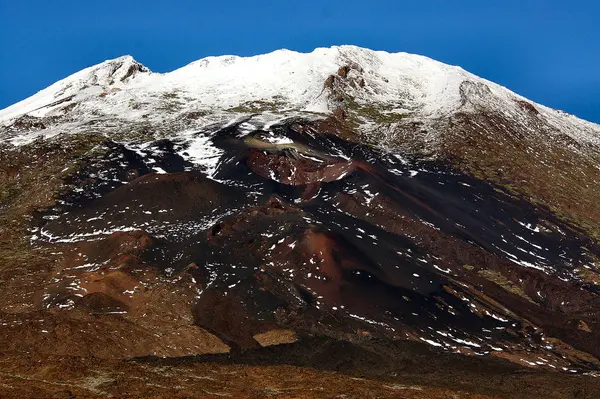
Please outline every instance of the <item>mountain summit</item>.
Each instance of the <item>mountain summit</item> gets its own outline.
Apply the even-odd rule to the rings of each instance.
[[[446,65],[425,57],[406,53],[390,53],[351,46],[336,46],[329,48],[319,48],[306,54],[283,50],[252,57],[223,56],[205,58],[169,73],[154,73],[128,56],[107,61],[73,74],[31,97],[0,112],[0,121],[5,125],[19,116],[89,118],[93,115],[135,121],[143,118],[158,122],[186,112],[201,112],[208,121],[228,118],[237,111],[273,111],[277,113],[304,113],[325,114],[345,105],[361,125],[381,119],[430,120],[480,108],[501,111],[514,119],[525,119],[533,112],[543,121],[573,137],[584,141],[597,140],[600,130],[598,126],[529,101],[498,85],[480,78],[457,67]]]
[[[164,374],[165,364],[188,376],[187,365],[219,362],[216,379],[231,382],[231,369],[256,374],[261,383],[277,376],[291,377],[284,365],[336,371],[329,383],[319,379],[325,396],[344,393],[335,387],[359,384],[347,374],[367,377],[380,397],[394,397],[408,383],[426,398],[463,393],[488,397],[598,397],[600,389],[594,382],[600,366],[600,245],[600,126],[535,103],[459,68],[416,55],[339,46],[304,54],[286,50],[253,57],[208,57],[166,74],[154,73],[128,55],[87,68],[0,112],[0,278],[4,284],[0,297],[0,336],[7,346],[10,366],[28,375],[43,361],[61,370],[81,395],[98,394],[81,383],[70,362],[82,362],[86,375],[119,371],[105,394],[134,395],[141,370],[151,369],[163,383],[155,395],[170,395],[175,384],[185,392],[225,390],[221,384]],[[220,393],[244,397],[245,383]]]

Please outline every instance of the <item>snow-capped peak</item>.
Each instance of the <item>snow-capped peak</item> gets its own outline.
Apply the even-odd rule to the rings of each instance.
[[[408,119],[431,120],[451,115],[459,110],[480,105],[517,115],[523,112],[516,103],[526,100],[505,88],[469,73],[459,67],[447,65],[423,56],[405,53],[391,53],[352,46],[335,46],[328,48],[318,48],[309,53],[301,53],[285,49],[251,57],[227,56],[207,57],[168,73],[154,73],[128,56],[106,61],[76,73],[56,83],[27,99],[0,111],[0,123],[8,125],[15,119],[23,115],[38,117],[76,114],[74,119],[80,120],[90,115],[133,121],[142,118],[163,120],[191,112],[203,115],[220,115],[222,120],[224,114],[267,112],[297,112],[327,114],[334,110],[336,100],[326,88],[327,78],[340,73],[351,80],[344,89],[356,107],[376,107],[387,113],[405,115]],[[570,131],[570,135],[590,141],[597,141],[600,134],[599,126],[530,102],[553,126]]]
[[[34,116],[44,116],[51,113],[60,105],[65,105],[94,96],[125,86],[132,81],[141,73],[150,74],[150,70],[138,62],[130,55],[125,55],[84,69],[69,76],[53,84],[47,88],[24,100],[0,111],[0,121],[6,121],[27,114]]]
[[[100,113],[124,115],[134,97],[140,103],[152,103],[162,95],[186,97],[197,107],[212,111],[216,109],[224,110],[257,101],[299,111],[329,112],[327,93],[323,92],[324,82],[341,67],[350,63],[360,66],[366,84],[364,93],[358,96],[359,100],[385,103],[400,111],[419,111],[427,115],[449,112],[460,104],[459,84],[470,76],[460,68],[446,65],[422,56],[404,53],[393,54],[351,46],[336,46],[329,48],[318,48],[310,53],[300,53],[289,50],[279,50],[266,54],[249,57],[227,56],[207,57],[169,73],[161,74],[153,73],[129,56],[109,60],[71,75],[35,95],[0,112],[0,122],[26,114],[37,116],[52,115],[56,108],[48,104],[76,95],[72,102],[86,102]],[[122,88],[123,93],[115,93]]]

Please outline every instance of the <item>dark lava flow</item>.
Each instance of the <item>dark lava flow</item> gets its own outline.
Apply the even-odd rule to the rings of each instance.
[[[390,338],[423,340],[446,351],[465,346],[477,354],[514,350],[542,350],[551,346],[544,342],[544,327],[560,326],[579,312],[589,314],[596,289],[581,282],[573,270],[592,264],[600,249],[575,227],[562,222],[550,212],[469,175],[462,174],[440,162],[386,154],[318,131],[311,123],[299,120],[274,126],[268,131],[243,132],[236,124],[214,133],[209,143],[221,151],[215,174],[207,178],[205,166],[190,162],[186,141],[160,140],[142,148],[107,142],[105,157],[91,160],[69,181],[61,205],[40,215],[38,237],[43,240],[60,243],[103,240],[117,232],[143,230],[154,238],[140,256],[145,265],[161,269],[167,276],[189,273],[199,285],[195,311],[195,321],[234,347],[255,347],[252,335],[277,326],[342,338],[359,331]],[[86,267],[97,270],[109,261],[99,252],[84,254]],[[555,332],[564,340],[583,350],[591,348],[566,330]],[[64,295],[48,297],[54,306],[69,297]],[[506,276],[503,281],[490,282],[481,275]],[[498,287],[510,283],[519,290],[506,291]],[[593,364],[580,361],[577,366],[595,368]]]

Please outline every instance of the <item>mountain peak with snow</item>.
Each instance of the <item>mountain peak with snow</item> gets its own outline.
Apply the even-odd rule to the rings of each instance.
[[[517,120],[527,119],[532,109],[549,124],[578,140],[598,142],[599,126],[531,102],[503,87],[469,73],[459,67],[447,65],[423,56],[405,53],[391,53],[346,45],[317,49],[307,54],[284,49],[261,55],[246,57],[229,55],[204,58],[168,73],[154,73],[129,55],[106,61],[78,72],[56,83],[25,100],[0,111],[0,123],[8,126],[21,116],[62,118],[67,121],[104,117],[134,122],[142,119],[160,122],[193,112],[202,115],[205,124],[230,118],[234,114],[265,112],[287,115],[294,113],[309,116],[326,115],[341,109],[365,129],[369,129],[373,122],[388,121],[398,124],[414,121],[432,121],[465,111],[470,112],[482,107],[507,112]],[[523,102],[530,104],[524,110]]]

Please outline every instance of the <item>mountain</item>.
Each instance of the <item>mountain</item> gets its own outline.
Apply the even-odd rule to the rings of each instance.
[[[548,397],[599,397],[600,265],[600,126],[535,103],[465,71],[421,56],[341,46],[301,54],[286,49],[254,57],[208,57],[166,74],[154,73],[128,55],[87,68],[0,112],[0,336],[6,345],[0,388],[8,398],[34,389],[33,381],[44,381],[44,395],[164,395],[261,397],[277,394],[299,397],[330,397],[351,392],[359,397]],[[195,378],[196,373],[206,373],[213,366],[215,375]],[[329,370],[326,378],[314,370]]]

